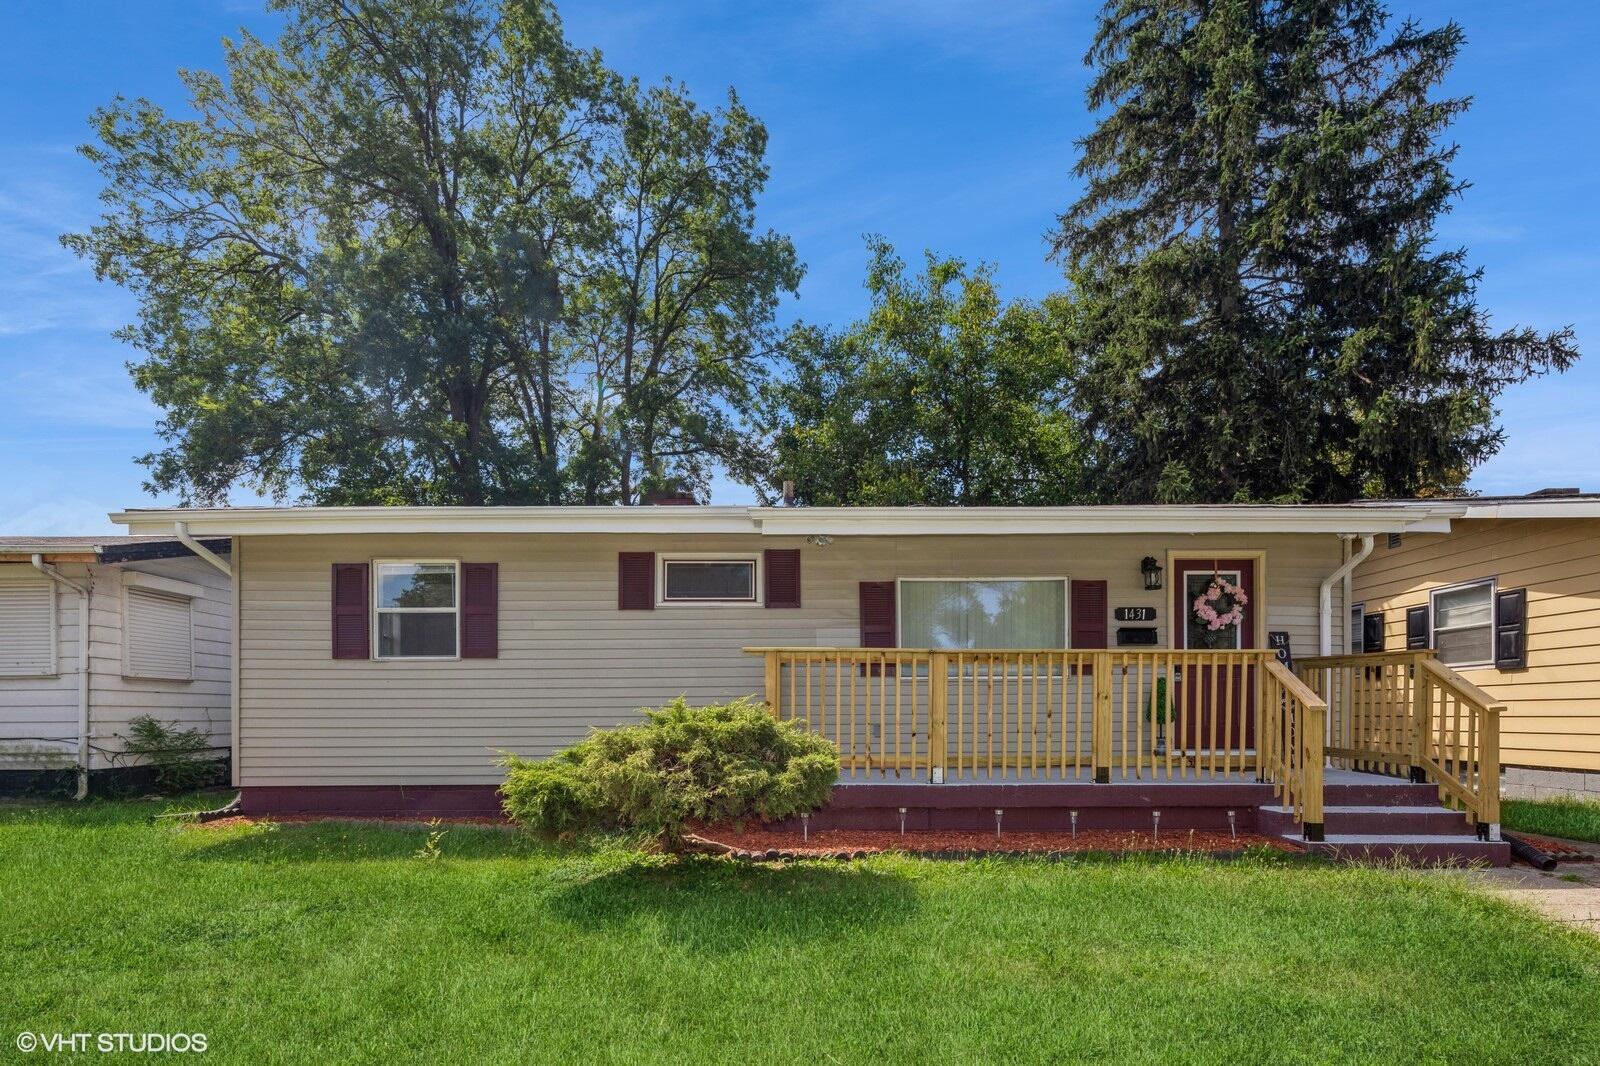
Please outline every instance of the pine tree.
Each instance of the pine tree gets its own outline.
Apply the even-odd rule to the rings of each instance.
[[[1085,192],[1060,219],[1053,252],[1067,269],[1083,366],[1074,399],[1093,438],[1093,477],[1105,499],[1132,501],[1342,501],[1363,497],[1429,495],[1459,490],[1473,468],[1502,445],[1493,399],[1510,384],[1570,365],[1578,356],[1573,331],[1495,330],[1476,298],[1481,272],[1470,268],[1464,250],[1439,247],[1436,224],[1467,186],[1452,175],[1448,129],[1469,101],[1434,96],[1464,40],[1458,24],[1427,30],[1408,20],[1391,33],[1387,11],[1374,0],[1109,0],[1086,62],[1095,69],[1087,100],[1103,117],[1080,145]]]

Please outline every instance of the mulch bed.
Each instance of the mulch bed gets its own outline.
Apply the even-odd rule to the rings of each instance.
[[[1556,839],[1519,831],[1515,835],[1541,851],[1563,862],[1586,861],[1596,861],[1596,851],[1600,851],[1600,844],[1576,844]]]
[[[1085,853],[1141,853],[1235,855],[1250,849],[1268,848],[1296,854],[1302,851],[1286,840],[1252,833],[1173,831],[1156,838],[1149,832],[1110,830],[1081,831],[1076,834],[1038,831],[1006,831],[999,837],[988,831],[916,831],[823,829],[810,832],[807,840],[800,831],[782,831],[750,827],[717,826],[700,828],[687,840],[702,851],[755,861],[807,858],[853,859],[886,852],[908,853],[933,857],[967,858],[988,855],[1067,855]]]

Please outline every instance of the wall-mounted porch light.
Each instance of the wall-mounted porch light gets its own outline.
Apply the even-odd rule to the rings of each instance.
[[[1144,589],[1148,591],[1155,591],[1163,589],[1162,580],[1163,569],[1154,556],[1145,556],[1141,562],[1141,571]]]

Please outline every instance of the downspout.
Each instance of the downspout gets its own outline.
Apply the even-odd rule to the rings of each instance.
[[[1359,564],[1367,558],[1374,549],[1375,536],[1362,534],[1360,548],[1342,563],[1340,567],[1321,582],[1319,588],[1319,654],[1325,656],[1332,655],[1332,591],[1333,585],[1349,576]]]
[[[90,732],[89,644],[90,626],[90,593],[88,585],[81,585],[64,577],[52,566],[46,566],[40,553],[33,553],[31,559],[34,568],[57,584],[73,590],[78,594],[78,754],[77,789],[74,798],[80,801],[86,798],[89,786]]]
[[[199,557],[227,576],[231,578],[232,570],[230,563],[222,559],[194,538],[189,532],[185,522],[179,521],[174,523],[174,531],[177,539]]]

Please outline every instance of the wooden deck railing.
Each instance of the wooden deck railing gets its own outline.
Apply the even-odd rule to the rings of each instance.
[[[1309,688],[1325,699],[1330,709],[1328,756],[1333,765],[1364,771],[1409,776],[1414,780],[1437,785],[1441,802],[1464,811],[1486,836],[1497,836],[1499,822],[1500,718],[1505,706],[1435,659],[1431,651],[1410,651],[1307,658],[1297,663],[1297,673]]]
[[[775,714],[823,734],[839,746],[843,771],[916,780],[1150,780],[1221,779],[1243,775],[1272,782],[1285,803],[1308,824],[1321,822],[1324,702],[1265,651],[989,650],[757,647],[743,649],[765,660],[765,698]]]

